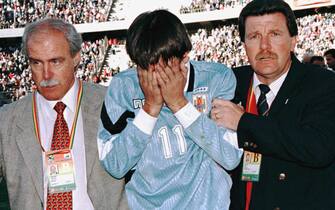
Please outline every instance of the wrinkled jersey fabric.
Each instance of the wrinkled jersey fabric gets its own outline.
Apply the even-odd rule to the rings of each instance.
[[[238,165],[242,152],[223,139],[226,129],[218,126],[210,119],[209,115],[212,99],[219,97],[229,100],[233,98],[236,82],[233,72],[222,64],[192,61],[189,76],[189,85],[185,97],[202,113],[187,129],[183,127],[168,107],[164,106],[159,115],[151,136],[144,133],[133,124],[133,119],[139,111],[144,102],[144,95],[140,88],[136,70],[130,69],[117,74],[112,80],[105,99],[106,112],[102,111],[101,119],[98,136],[99,157],[106,170],[113,176],[118,178],[123,177],[130,169],[136,169],[131,179],[126,186],[126,190],[129,207],[133,209],[216,209],[224,210],[229,208],[230,198],[231,178],[223,168],[230,170]]]

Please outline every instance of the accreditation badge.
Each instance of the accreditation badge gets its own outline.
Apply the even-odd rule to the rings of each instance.
[[[242,175],[241,180],[244,181],[250,181],[257,182],[259,181],[259,177],[261,162],[262,156],[261,154],[247,151],[244,151],[243,164],[242,171]]]
[[[194,107],[200,112],[205,113],[207,113],[208,108],[207,99],[207,94],[202,93],[199,93],[192,96],[194,97],[192,99]]]
[[[76,186],[74,176],[75,178],[75,171],[73,157],[72,153],[70,149],[65,149],[61,150],[50,151],[46,153],[46,160],[45,162],[47,167],[48,187],[48,192],[53,193],[68,192],[74,190]]]

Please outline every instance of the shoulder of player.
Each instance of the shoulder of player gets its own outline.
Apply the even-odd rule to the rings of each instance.
[[[190,61],[191,65],[193,65],[195,72],[200,72],[198,73],[204,72],[207,74],[225,74],[232,71],[230,68],[223,64],[215,62],[197,61]]]

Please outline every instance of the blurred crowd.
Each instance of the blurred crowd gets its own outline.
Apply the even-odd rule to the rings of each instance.
[[[237,25],[231,24],[233,25],[227,25],[207,30],[205,29],[200,29],[195,33],[190,36],[192,42],[193,48],[192,52],[190,54],[191,59],[198,60],[210,61],[223,63],[230,67],[234,67],[243,65],[247,64],[247,58],[243,47],[240,39]]]
[[[54,17],[61,18],[71,23],[76,24],[85,23],[100,22],[107,21],[109,9],[113,2],[113,0],[94,0],[90,1],[78,0],[23,0],[0,0],[0,29],[7,28],[17,28],[24,27],[27,23],[32,22],[43,17]]]
[[[180,11],[181,14],[198,12],[209,11],[218,10],[222,10],[228,8],[242,7],[252,0],[192,0],[189,4],[181,6]]]
[[[299,41],[297,45],[296,52],[302,60],[304,55],[314,56],[312,55],[322,56],[327,49],[335,48],[335,13],[322,13],[324,14],[309,15],[298,19]]]
[[[8,97],[12,100],[16,100],[26,95],[27,93],[32,91],[33,87],[32,80],[32,76],[29,68],[27,59],[20,53],[19,49],[11,48],[6,49],[1,49],[0,54],[0,92],[7,93],[7,97]]]
[[[191,40],[193,45],[193,49],[190,53],[191,59],[218,62],[222,63],[230,67],[235,67],[248,64],[247,57],[239,37],[238,29],[236,24],[229,24],[216,27],[199,29],[195,32],[190,34]],[[84,41],[82,47],[82,60],[77,72],[77,77],[83,80],[108,85],[108,81],[121,70],[133,65],[126,53],[125,48],[125,41],[104,37],[106,38],[89,41]],[[335,13],[323,13],[321,14],[309,15],[297,19],[299,30],[299,40],[295,52],[301,61],[306,54],[322,57],[326,49],[335,48]],[[18,47],[10,48],[0,49],[0,92],[4,91],[12,100],[16,100],[33,90],[34,86],[31,80],[31,76],[27,60],[21,55]]]

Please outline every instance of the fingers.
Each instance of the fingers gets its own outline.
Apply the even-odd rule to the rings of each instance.
[[[159,62],[159,63],[155,65],[155,72],[157,77],[158,83],[161,87],[165,87],[166,85],[170,80],[170,79],[166,72],[165,73],[165,68],[161,62]]]
[[[228,107],[223,106],[221,107],[214,107],[211,111],[211,117],[214,119],[218,119],[223,117],[225,112],[228,111]]]
[[[182,65],[180,61],[176,57],[172,57],[174,58],[169,59],[167,63],[164,63],[163,59],[160,59],[158,63],[155,65],[155,69],[156,71],[159,75],[158,76],[159,85],[163,87],[172,82],[173,81],[181,79],[183,77],[187,78],[186,77],[187,73],[187,70],[184,63],[184,70],[181,67]],[[183,72],[182,71],[185,71],[185,73]]]
[[[149,94],[150,92],[154,92],[159,91],[159,86],[157,78],[157,73],[155,73],[155,69],[153,65],[151,65],[147,68],[149,69],[143,69],[139,67],[138,67],[137,71],[140,85],[145,95]]]
[[[212,107],[219,107],[226,106],[231,103],[233,103],[229,101],[224,99],[216,98],[214,99],[213,99],[212,103]]]
[[[147,76],[149,84],[153,90],[159,89],[158,88],[157,73],[156,74],[155,69],[153,65],[150,65],[148,71],[148,76]]]
[[[237,104],[237,107],[241,110],[239,111],[243,111],[244,113],[244,108],[241,104]]]
[[[137,69],[138,79],[139,77],[139,82],[141,86],[147,86],[147,78],[146,80],[147,75],[147,71],[143,70],[142,68],[138,67]]]
[[[217,114],[219,113],[217,109],[215,110],[216,109],[212,109],[210,113],[210,115],[211,119],[212,119],[216,120],[217,118]]]
[[[159,87],[164,89],[166,88],[166,84],[168,81],[166,77],[162,76],[162,74],[157,71],[155,73],[155,77],[157,80],[157,82]]]
[[[180,73],[181,69],[180,67],[181,61],[175,57],[174,57],[170,59],[169,58],[168,65],[170,71],[168,72],[171,73],[175,75],[175,76]]]
[[[159,87],[157,75],[158,75],[157,72],[153,72],[152,75],[152,80],[151,84],[153,89],[158,89]]]

